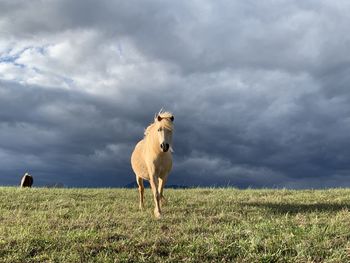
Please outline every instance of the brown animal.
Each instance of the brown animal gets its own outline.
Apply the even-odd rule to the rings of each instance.
[[[33,183],[33,178],[29,173],[25,173],[23,177],[22,176],[21,185],[22,189],[24,187],[31,187]]]

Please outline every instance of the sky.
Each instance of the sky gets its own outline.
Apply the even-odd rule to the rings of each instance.
[[[19,185],[22,175],[26,172],[33,174],[35,187],[61,183],[68,187],[120,187],[133,182],[135,177],[130,167],[130,155],[137,142],[143,138],[144,129],[153,121],[154,115],[162,108],[174,113],[174,165],[168,183],[191,186],[214,186],[296,188],[350,187],[350,15],[350,1],[235,0],[202,1],[194,0],[163,1],[57,0],[34,1],[1,0],[0,5],[0,185]]]

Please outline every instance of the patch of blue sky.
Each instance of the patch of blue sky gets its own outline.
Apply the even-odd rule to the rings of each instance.
[[[37,52],[42,55],[46,55],[47,53],[47,49],[50,45],[48,43],[47,45],[35,47],[32,48]]]
[[[0,63],[13,64],[15,66],[22,68],[27,67],[24,64],[18,63],[16,61],[19,57],[18,55],[12,56],[8,56],[4,55],[6,56],[0,56]]]
[[[0,55],[0,63],[11,63],[17,65],[24,66],[24,65],[16,63],[16,60],[27,50],[33,48],[31,47],[26,47],[13,54],[11,54],[11,53],[13,49],[9,49],[5,52],[1,54]]]
[[[6,50],[8,51],[1,54],[0,55],[0,63],[7,63],[12,64],[18,67],[22,68],[26,67],[24,64],[18,63],[15,61],[26,51],[32,49],[41,54],[41,55],[45,55],[46,54],[47,46],[39,47],[34,47],[30,46],[22,49],[14,54],[10,54],[12,51],[12,49]],[[34,68],[33,69],[38,73],[40,73],[39,70],[40,69]]]
[[[17,55],[13,56],[9,55],[3,55],[5,56],[0,56],[0,63],[13,63],[20,57]]]

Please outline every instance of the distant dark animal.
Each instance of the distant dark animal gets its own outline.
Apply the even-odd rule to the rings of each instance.
[[[31,187],[33,183],[33,178],[29,173],[25,173],[23,177],[22,176],[21,185],[22,189],[24,187]]]

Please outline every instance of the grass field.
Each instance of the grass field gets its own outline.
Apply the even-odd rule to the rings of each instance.
[[[181,190],[166,189],[165,194],[169,202],[163,210],[163,217],[160,221],[153,218],[153,206],[150,189],[146,191],[146,209],[143,213],[138,210],[138,194],[136,189],[47,189],[43,188],[23,189],[8,187],[0,187],[0,262],[196,262],[350,262],[350,190],[344,189],[291,191],[293,190],[247,190],[202,188]]]

